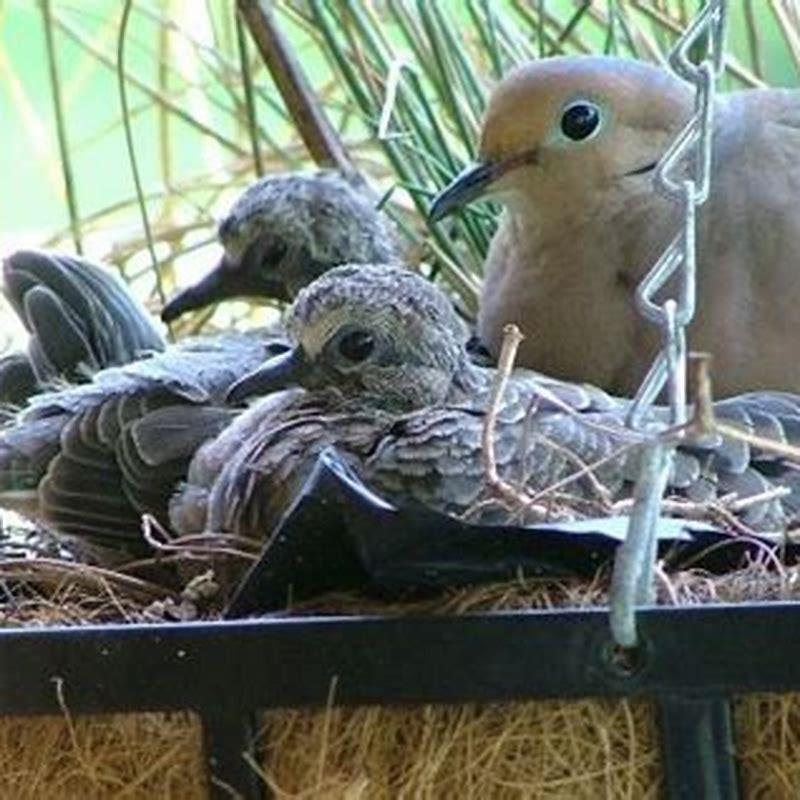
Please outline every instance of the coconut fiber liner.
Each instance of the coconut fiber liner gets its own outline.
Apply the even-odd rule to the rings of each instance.
[[[272,711],[262,715],[265,734],[254,767],[278,798],[518,797],[545,798],[659,798],[663,790],[654,707],[647,701],[597,699],[474,705]],[[203,798],[207,791],[199,722],[190,714],[145,714],[72,717],[66,703],[60,717],[0,717],[0,798]],[[79,625],[103,622],[159,622],[179,607],[182,617],[212,618],[215,614],[189,602],[148,602],[105,580],[92,581],[69,574],[14,582],[0,610],[3,625]],[[794,798],[800,796],[800,695],[747,695],[734,702],[736,752],[746,798]],[[403,604],[376,603],[353,595],[329,595],[294,609],[292,614],[429,612],[446,614],[499,609],[582,608],[604,604],[607,595],[608,573],[600,571],[594,580],[521,580],[450,591],[437,598]],[[711,576],[697,569],[659,577],[659,603],[679,604],[800,599],[800,570],[766,557],[725,576]]]

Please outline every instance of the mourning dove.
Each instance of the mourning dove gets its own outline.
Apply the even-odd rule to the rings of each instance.
[[[110,546],[133,552],[141,549],[139,516],[146,509],[158,514],[196,447],[230,421],[232,413],[223,406],[227,387],[268,356],[285,348],[280,329],[197,338],[152,355],[164,346],[147,316],[122,285],[99,266],[66,255],[23,251],[6,260],[6,292],[31,333],[31,360],[12,355],[0,362],[0,389],[6,402],[19,403],[31,394],[53,378],[88,379],[100,367],[129,362],[149,351],[152,357],[123,368],[98,372],[92,384],[34,398],[15,424],[0,436],[0,506],[10,507],[92,542],[91,554],[101,554]],[[246,190],[219,228],[225,252],[218,268],[198,286],[179,294],[167,309],[169,318],[243,291],[262,297],[290,298],[318,273],[349,259],[396,258],[397,242],[365,187],[356,188],[335,173],[294,173],[264,178]],[[122,449],[126,424],[161,407],[159,435],[147,441],[156,450],[147,456],[154,482],[127,480],[136,468]]]
[[[287,330],[293,347],[232,387],[233,399],[298,383],[306,390],[279,401],[275,394],[253,406],[194,456],[184,491],[171,503],[173,527],[188,533],[207,528],[263,538],[285,508],[287,482],[299,486],[319,451],[334,444],[365,483],[391,499],[412,500],[448,514],[463,514],[488,496],[481,436],[496,372],[473,364],[465,348],[465,330],[446,297],[424,277],[392,267],[360,265],[336,268],[301,292],[288,315]],[[535,494],[579,472],[584,476],[565,485],[564,490],[575,497],[595,497],[596,486],[579,466],[607,460],[593,472],[614,498],[626,497],[639,471],[640,439],[623,424],[630,401],[618,400],[593,387],[566,383],[524,369],[513,372],[501,402],[493,437],[500,476]],[[768,453],[760,452],[740,440],[718,437],[702,446],[679,447],[670,488],[696,500],[710,500],[732,492],[746,498],[781,484],[792,488],[791,496],[753,505],[743,516],[750,526],[773,528],[783,526],[798,506],[797,472]],[[800,436],[800,396],[761,392],[716,403],[716,414],[747,431],[784,441]],[[496,507],[485,508],[476,518],[489,522],[499,521]],[[650,421],[665,421],[666,409],[655,409]]]
[[[517,322],[526,336],[519,353],[520,363],[566,379],[588,381],[615,393],[635,392],[658,346],[657,332],[635,312],[632,293],[678,230],[679,213],[671,203],[653,193],[654,167],[693,112],[694,90],[658,66],[611,57],[555,57],[525,64],[512,71],[493,91],[482,127],[479,162],[457,177],[435,200],[430,214],[436,220],[478,197],[491,196],[506,205],[506,212],[487,256],[478,333],[496,356],[506,322]],[[710,199],[700,210],[698,226],[698,316],[689,331],[689,346],[714,353],[714,387],[723,395],[761,387],[800,391],[800,359],[795,358],[800,336],[800,267],[800,220],[795,201],[800,189],[800,92],[775,89],[733,92],[716,97]]]
[[[391,226],[376,207],[374,198],[365,184],[355,184],[334,170],[314,173],[289,173],[266,176],[250,186],[234,204],[219,226],[218,233],[224,252],[218,264],[200,282],[178,293],[161,312],[165,323],[186,312],[232,297],[261,297],[287,301],[293,299],[299,290],[330,268],[343,263],[390,262],[399,259],[399,246]]]
[[[342,263],[398,260],[399,246],[391,226],[376,207],[366,184],[355,185],[334,171],[284,173],[267,176],[248,186],[219,225],[219,240],[225,251],[219,263],[201,282],[178,293],[162,312],[166,322],[184,313],[237,295],[286,300],[293,299],[298,290],[329,268]],[[143,308],[110,271],[85,259],[66,254],[41,251],[18,251],[3,260],[3,292],[31,335],[30,343],[32,367],[43,384],[55,377],[74,380],[102,368],[132,361],[141,352],[163,348],[163,341]],[[61,336],[47,335],[49,331],[60,331]]]
[[[3,293],[30,335],[27,356],[14,354],[0,358],[0,404],[18,405],[40,388],[58,380],[73,381],[86,380],[98,369],[127,363],[150,352],[163,349],[164,342],[146,311],[114,274],[82,258],[44,251],[21,250],[3,260]]]
[[[82,542],[89,557],[107,560],[111,552],[129,557],[144,552],[139,530],[140,513],[152,513],[182,534],[210,530],[263,540],[288,508],[321,450],[333,444],[365,482],[391,499],[412,500],[452,515],[480,508],[475,518],[488,523],[507,520],[498,508],[477,505],[487,494],[481,435],[496,371],[474,365],[466,351],[466,331],[447,297],[421,276],[393,266],[348,265],[334,269],[299,294],[286,323],[293,349],[266,361],[268,348],[256,338],[239,337],[240,359],[204,340],[174,347],[145,361],[99,373],[90,384],[36,398],[27,415],[0,436],[0,506],[27,499],[37,515],[58,530]],[[513,374],[499,408],[494,437],[499,474],[534,493],[566,480],[563,490],[578,498],[596,498],[596,486],[579,467],[607,459],[592,472],[614,498],[627,496],[639,466],[638,436],[623,425],[628,404],[601,391],[520,370]],[[718,438],[702,446],[680,447],[670,486],[698,501],[735,493],[747,498],[780,485],[793,493],[754,504],[742,515],[747,525],[775,529],[795,513],[797,471],[739,440]],[[763,392],[717,403],[717,414],[750,432],[792,441],[800,436],[800,396]],[[235,402],[254,391],[270,393],[243,412],[225,406],[222,393]],[[664,409],[652,411],[653,419],[664,420]]]
[[[167,322],[187,311],[240,295],[291,301],[299,289],[332,266],[351,261],[391,261],[398,257],[399,247],[390,223],[383,217],[365,185],[354,185],[334,171],[311,173],[287,173],[264,177],[246,189],[219,226],[219,237],[225,252],[218,266],[198,284],[181,291],[165,308],[162,315]],[[4,292],[29,333],[29,361],[17,353],[0,359],[0,404],[18,405],[36,391],[56,380],[77,381],[88,379],[97,370],[129,362],[149,352],[163,349],[164,343],[145,310],[110,271],[87,260],[65,254],[40,251],[18,251],[4,261]]]
[[[0,431],[0,505],[41,521],[85,544],[86,557],[102,559],[107,552],[116,550],[129,554],[141,553],[144,547],[140,534],[140,513],[165,511],[176,482],[183,477],[197,447],[228,425],[237,412],[225,406],[225,396],[231,385],[270,356],[275,340],[264,336],[230,333],[218,336],[187,339],[152,357],[98,372],[89,383],[35,396],[14,423]],[[142,453],[129,445],[125,437],[134,422],[158,409],[171,416],[147,443],[146,465],[150,479],[134,477]]]

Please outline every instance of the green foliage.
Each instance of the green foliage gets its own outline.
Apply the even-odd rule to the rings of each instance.
[[[205,248],[213,238],[213,222],[239,189],[261,172],[308,166],[307,158],[276,88],[227,0],[69,1],[8,0],[0,6],[0,111],[5,131],[0,170],[13,189],[0,194],[4,250],[23,240],[73,249],[80,243],[89,255],[113,261],[140,292],[152,298],[203,270],[213,257]],[[497,208],[479,206],[429,230],[423,220],[432,195],[474,156],[484,103],[492,84],[518,61],[560,53],[602,52],[659,60],[703,0],[295,0],[275,3],[278,20],[325,109],[359,167],[378,186],[392,214],[413,244],[412,256],[429,264],[474,308],[483,258],[496,223]],[[794,6],[774,0],[732,0],[727,87],[796,84],[800,55],[800,26]],[[132,164],[140,176],[142,204],[137,199]]]

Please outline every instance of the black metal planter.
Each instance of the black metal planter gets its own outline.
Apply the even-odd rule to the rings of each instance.
[[[605,610],[511,612],[449,617],[338,617],[61,629],[0,631],[0,714],[58,714],[64,701],[72,713],[193,710],[202,717],[212,796],[229,797],[231,788],[244,797],[264,797],[265,790],[241,755],[252,745],[255,711],[280,707],[324,707],[329,703],[332,680],[336,682],[335,703],[346,705],[476,702],[607,696],[647,697],[657,700],[669,798],[736,798],[738,794],[729,709],[730,695],[760,691],[782,692],[800,690],[800,605],[787,603],[644,609],[640,615],[641,649],[623,662],[613,652]]]

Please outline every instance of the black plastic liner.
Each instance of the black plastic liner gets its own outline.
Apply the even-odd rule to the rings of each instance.
[[[612,517],[524,526],[471,524],[417,505],[396,506],[380,498],[355,477],[333,447],[321,454],[310,476],[264,548],[260,559],[246,574],[227,609],[227,619],[281,609],[290,601],[306,600],[328,591],[356,590],[383,597],[419,595],[451,587],[511,579],[518,575],[552,577],[592,576],[601,564],[610,560],[627,531],[628,517]],[[671,568],[692,561],[694,565],[719,574],[740,567],[745,556],[775,545],[752,537],[738,537],[701,522],[663,518],[659,530],[659,554]],[[787,545],[786,557],[791,559],[797,546]]]

